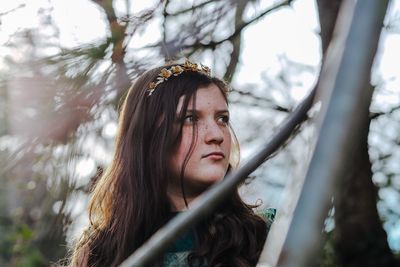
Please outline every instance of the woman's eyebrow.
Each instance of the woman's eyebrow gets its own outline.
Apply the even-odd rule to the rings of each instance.
[[[203,111],[199,110],[195,109],[196,110],[191,109],[187,109],[186,112],[189,113],[200,113]],[[229,113],[229,110],[227,109],[223,109],[219,110],[216,110],[215,113]]]

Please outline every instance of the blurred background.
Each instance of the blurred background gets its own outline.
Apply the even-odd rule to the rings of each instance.
[[[0,3],[0,266],[48,266],[64,257],[73,239],[78,236],[88,221],[86,207],[90,188],[112,159],[120,100],[133,79],[149,67],[161,64],[168,60],[188,58],[211,67],[212,73],[230,82],[233,90],[230,95],[232,123],[241,144],[241,157],[244,162],[267,141],[287,116],[315,85],[341,0],[308,0],[278,1],[256,0],[204,1],[58,0],[13,0]],[[393,0],[386,15],[370,81],[374,92],[370,113],[370,125],[364,129],[366,150],[359,150],[359,157],[366,156],[366,161],[356,161],[349,174],[356,185],[340,208],[332,206],[323,231],[326,236],[319,261],[319,266],[345,266],[343,259],[352,253],[367,258],[399,257],[400,251],[400,15],[400,0]],[[299,193],[316,138],[314,116],[319,110],[317,104],[309,115],[310,119],[297,129],[290,141],[275,155],[254,172],[239,190],[247,202],[278,208],[277,222],[289,219]],[[369,234],[346,236],[337,233],[351,232],[356,228],[367,229]],[[342,223],[347,214],[356,214],[355,224]],[[351,243],[345,253],[340,248]]]

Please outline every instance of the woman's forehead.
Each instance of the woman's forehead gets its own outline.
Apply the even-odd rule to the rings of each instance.
[[[193,109],[194,106],[196,109],[211,108],[228,109],[228,105],[225,97],[218,86],[214,84],[210,84],[210,85],[198,88],[194,94],[190,96],[190,99],[188,99],[188,109]],[[181,111],[185,102],[187,96],[183,94],[179,99],[177,107],[177,112]]]

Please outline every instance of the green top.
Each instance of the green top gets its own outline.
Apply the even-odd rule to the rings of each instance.
[[[189,231],[180,237],[167,252],[164,256],[163,267],[184,267],[188,266],[187,262],[187,258],[191,251],[193,247],[194,243],[194,231]],[[255,212],[266,221],[267,225],[267,235],[274,219],[276,214],[276,209],[272,208],[266,208],[268,209],[257,211]],[[201,267],[207,267],[205,266],[198,266]]]

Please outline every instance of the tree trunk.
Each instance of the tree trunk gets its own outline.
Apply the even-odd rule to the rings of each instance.
[[[377,189],[372,180],[371,164],[368,152],[368,132],[370,120],[366,119],[364,136],[363,134],[356,156],[353,161],[347,177],[344,179],[339,191],[335,195],[335,226],[334,240],[336,253],[340,266],[347,267],[363,266],[364,267],[373,267],[400,266],[400,262],[396,262],[392,252],[388,246],[387,235],[383,228],[377,209]],[[368,119],[368,109],[364,114]]]
[[[368,152],[368,138],[370,121],[368,117],[369,115],[369,110],[365,110],[365,114],[364,133],[359,143],[358,152],[352,163],[348,173],[335,196],[335,226],[334,235],[335,253],[340,266],[349,267],[361,266],[365,267],[372,266],[370,267],[400,266],[400,262],[396,262],[392,252],[388,246],[387,235],[383,228],[377,209],[377,189],[372,180],[371,164]],[[341,2],[341,0],[317,0],[321,30],[321,39],[323,51],[325,53],[333,34],[334,27]]]

